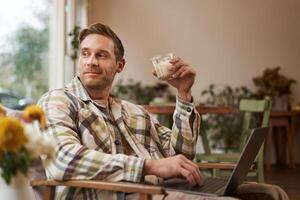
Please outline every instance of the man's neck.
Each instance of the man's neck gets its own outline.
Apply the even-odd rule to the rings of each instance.
[[[108,108],[109,107],[108,104],[109,106],[108,100],[94,100],[94,103],[95,101],[97,105],[103,107]]]
[[[108,102],[108,100],[110,93],[110,88],[102,89],[101,90],[97,89],[90,89],[86,88],[86,89],[89,94],[91,99],[97,102]]]

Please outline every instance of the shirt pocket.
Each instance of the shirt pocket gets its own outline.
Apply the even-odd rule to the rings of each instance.
[[[163,156],[162,155],[159,148],[158,149],[158,145],[152,137],[151,130],[151,126],[153,126],[151,123],[150,117],[146,115],[132,115],[134,116],[130,116],[125,122],[127,128],[132,136],[136,142],[143,146],[146,151],[150,154],[152,158],[160,158]]]
[[[145,147],[150,145],[151,137],[150,129],[151,127],[151,123],[150,119],[146,116],[142,115],[133,115],[124,120],[126,126],[131,135],[141,144],[143,144]]]
[[[92,149],[100,151],[107,153],[111,153],[112,151],[111,141],[109,128],[103,117],[96,114],[92,111],[87,109],[81,108],[78,112],[78,127],[79,131],[81,134],[81,140],[82,144],[90,149]]]

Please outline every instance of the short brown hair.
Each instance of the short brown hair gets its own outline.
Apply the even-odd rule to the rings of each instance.
[[[109,26],[99,23],[94,23],[96,24],[92,24],[86,28],[82,29],[79,34],[79,40],[80,44],[88,35],[93,34],[99,34],[109,38],[112,39],[112,40],[114,44],[114,51],[116,58],[117,61],[121,60],[123,58],[124,54],[124,49],[123,45],[121,41],[118,37],[112,30]]]

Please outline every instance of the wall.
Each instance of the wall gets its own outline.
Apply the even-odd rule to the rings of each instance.
[[[173,52],[181,57],[197,69],[197,78],[193,91],[196,101],[201,99],[200,92],[211,83],[219,85],[228,84],[232,86],[238,86],[245,85],[254,90],[252,78],[261,74],[266,67],[282,66],[282,73],[297,80],[298,84],[293,86],[293,102],[300,102],[300,12],[300,0],[247,0],[243,1],[235,0],[218,1],[214,0],[131,0],[122,1],[118,0],[89,0],[89,23],[102,22],[111,26],[123,41],[126,50],[125,57],[127,61],[126,69],[118,78],[126,79],[133,78],[146,84],[153,83],[157,80],[151,76],[152,66],[150,60],[155,55]],[[299,140],[299,132],[295,140]]]

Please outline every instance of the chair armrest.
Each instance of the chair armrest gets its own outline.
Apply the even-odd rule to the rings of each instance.
[[[86,180],[74,180],[66,181],[44,180],[31,180],[30,182],[31,186],[35,187],[36,186],[66,186],[71,187],[90,188],[104,190],[115,191],[126,192],[130,193],[133,192],[137,193],[154,194],[164,194],[165,192],[164,188],[159,186],[155,186],[138,183],[120,182],[108,182],[104,181]]]
[[[198,165],[199,169],[235,169],[233,168],[237,165],[233,163],[195,163]]]
[[[30,183],[32,187],[45,186],[49,188],[50,188],[46,195],[46,199],[52,199],[54,196],[55,190],[55,186],[65,186],[72,187],[89,188],[103,190],[114,191],[132,193],[140,193],[140,199],[150,199],[150,195],[165,194],[166,194],[166,192],[164,188],[159,186],[149,185],[139,183],[119,182],[108,182],[104,181],[88,180],[76,180],[64,181],[46,180],[40,179],[42,180],[31,180]]]
[[[196,163],[200,170],[201,169],[224,169],[233,170],[235,168],[236,164],[234,163]],[[252,164],[249,170],[252,171],[255,169],[255,165],[253,164]]]

